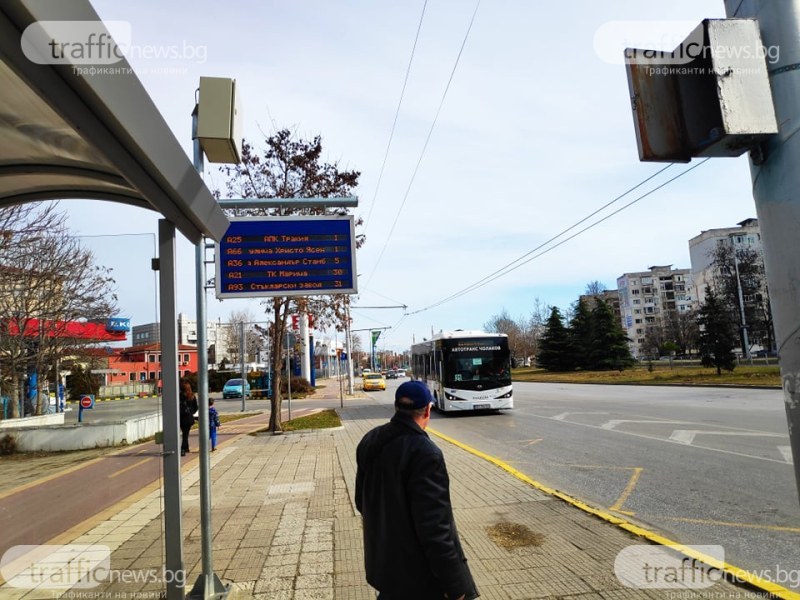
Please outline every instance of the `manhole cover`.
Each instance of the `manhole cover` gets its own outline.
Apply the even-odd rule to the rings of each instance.
[[[540,546],[544,540],[544,535],[531,531],[527,526],[515,523],[504,522],[491,525],[486,528],[487,533],[491,540],[497,545],[504,548],[516,548],[530,546]]]

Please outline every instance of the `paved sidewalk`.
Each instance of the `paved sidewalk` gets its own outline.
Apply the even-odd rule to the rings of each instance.
[[[327,398],[343,417],[342,429],[239,436],[223,444],[212,456],[212,518],[215,573],[237,591],[237,597],[271,600],[373,600],[376,594],[364,581],[361,520],[354,507],[355,447],[365,432],[390,418],[393,409],[367,398],[345,400],[345,409],[339,409],[338,390],[317,393],[317,398]],[[723,582],[703,590],[666,591],[626,589],[614,576],[614,559],[624,547],[641,543],[637,538],[570,505],[534,489],[498,467],[432,435],[445,454],[451,481],[451,491],[457,522],[466,553],[483,599],[563,598],[621,600],[629,598],[753,598],[754,593]],[[147,490],[121,504],[82,533],[59,543],[108,545],[112,550],[110,565],[113,580],[85,590],[56,591],[0,588],[1,599],[104,598],[135,600],[158,598],[164,587],[160,573],[163,560],[161,489]],[[199,478],[196,463],[184,471],[183,490],[185,564],[189,589],[200,574]],[[506,535],[493,541],[492,530],[506,530]]]

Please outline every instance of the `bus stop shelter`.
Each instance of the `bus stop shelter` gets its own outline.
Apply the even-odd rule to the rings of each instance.
[[[180,475],[177,404],[178,390],[175,252],[175,230],[196,245],[204,236],[219,242],[229,222],[125,58],[111,65],[55,64],[31,60],[20,44],[29,25],[45,22],[91,23],[92,29],[104,28],[88,0],[4,0],[0,5],[0,206],[47,200],[90,199],[112,201],[154,210],[160,213],[158,262],[161,304],[160,309],[163,384],[165,568],[183,571]],[[167,598],[183,598],[183,590],[167,584]],[[186,90],[190,105],[193,90]]]

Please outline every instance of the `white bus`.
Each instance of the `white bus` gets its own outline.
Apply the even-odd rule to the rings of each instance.
[[[427,384],[435,400],[435,407],[442,411],[460,411],[513,409],[513,394],[511,376],[511,364],[507,335],[470,331],[457,330],[448,332],[439,332],[430,339],[412,346],[412,377]]]

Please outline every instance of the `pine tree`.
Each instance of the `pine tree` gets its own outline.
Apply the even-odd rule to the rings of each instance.
[[[598,299],[597,303],[591,314],[593,325],[593,342],[591,350],[590,362],[595,370],[610,370],[615,369],[620,371],[633,365],[634,361],[631,355],[627,337],[623,331],[619,322],[610,306],[605,302]]]
[[[579,369],[585,370],[589,370],[594,368],[591,357],[594,338],[592,313],[586,303],[580,300],[574,306],[574,313],[569,325],[569,332],[570,348],[574,362],[574,366]]]
[[[735,367],[735,357],[733,351],[737,344],[736,334],[732,325],[729,313],[723,303],[711,288],[707,288],[705,303],[701,306],[698,321],[700,327],[699,348],[703,366],[714,366],[720,376],[722,369],[733,371]]]
[[[562,315],[557,307],[552,307],[550,316],[547,321],[544,332],[539,341],[539,349],[536,360],[538,366],[549,371],[568,371],[574,369],[574,363],[570,346],[569,332],[564,325]]]

